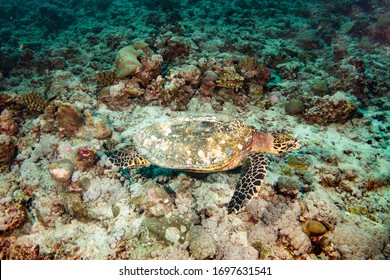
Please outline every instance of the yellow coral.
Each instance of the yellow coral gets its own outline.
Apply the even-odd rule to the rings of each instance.
[[[242,88],[243,84],[244,78],[235,72],[234,69],[229,68],[225,68],[219,78],[216,82],[219,87],[227,88],[236,89],[236,90]]]
[[[139,50],[135,50],[133,46],[128,46],[119,50],[116,56],[116,61],[115,59],[116,67],[116,77],[118,78],[122,78],[129,75],[133,74],[143,65],[138,61],[137,57],[139,57],[143,52]]]

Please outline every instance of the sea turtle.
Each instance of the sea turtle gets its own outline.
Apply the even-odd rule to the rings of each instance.
[[[134,148],[129,151],[113,151],[109,158],[113,165],[123,168],[136,168],[150,163],[159,166],[170,169],[207,173],[233,169],[243,165],[240,180],[237,185],[232,198],[228,205],[228,213],[237,213],[245,208],[249,201],[259,193],[261,185],[267,172],[267,161],[263,153],[277,154],[294,150],[300,147],[297,140],[290,135],[279,133],[258,132],[253,128],[230,116],[214,114],[197,114],[172,119],[154,124],[142,129],[133,136]]]

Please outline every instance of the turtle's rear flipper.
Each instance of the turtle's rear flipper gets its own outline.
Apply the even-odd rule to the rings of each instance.
[[[135,150],[131,150],[127,152],[122,151],[118,150],[113,150],[115,151],[111,151],[109,158],[110,162],[114,165],[123,168],[137,168],[148,164],[150,163]]]
[[[247,161],[243,164],[240,180],[237,185],[232,198],[228,206],[228,214],[234,213],[236,214],[240,211],[244,209],[252,198],[256,196],[259,192],[263,181],[266,175],[267,171],[267,164],[265,156],[261,153],[253,153],[249,155],[249,156]]]

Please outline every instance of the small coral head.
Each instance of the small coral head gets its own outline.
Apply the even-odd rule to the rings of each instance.
[[[292,151],[297,149],[301,147],[297,140],[292,136],[288,134],[282,133],[272,133],[273,139],[274,137],[273,147],[276,153],[282,153]]]

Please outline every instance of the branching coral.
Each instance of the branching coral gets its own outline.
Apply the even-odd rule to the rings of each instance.
[[[40,94],[34,91],[32,91],[25,94],[19,96],[18,101],[22,104],[26,106],[30,111],[34,113],[36,112],[40,113],[43,112],[48,104],[48,100],[47,100]]]
[[[95,80],[101,85],[103,86],[107,86],[115,84],[117,82],[116,71],[114,70],[108,70],[110,71],[105,71],[99,72],[94,75]]]

